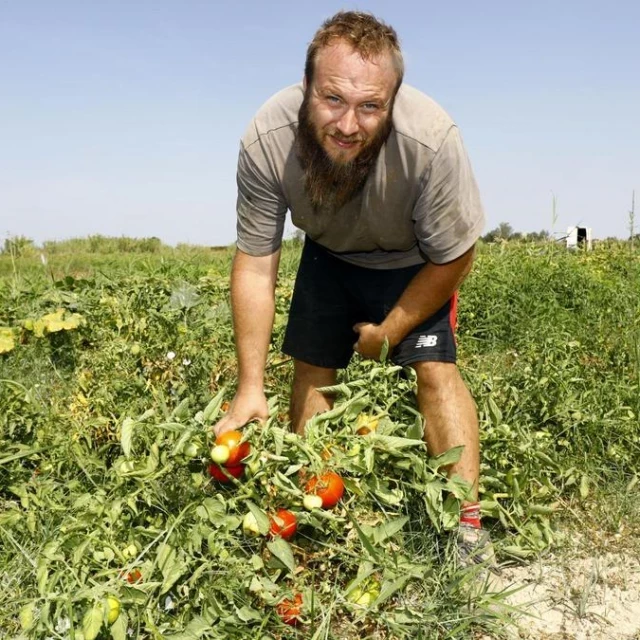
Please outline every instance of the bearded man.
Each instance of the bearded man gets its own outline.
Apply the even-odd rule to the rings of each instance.
[[[231,277],[233,319],[239,370],[239,386],[226,416],[214,427],[217,434],[268,418],[264,374],[274,315],[274,295],[286,212],[306,235],[282,351],[295,361],[290,412],[292,427],[300,434],[309,418],[332,407],[332,400],[316,389],[336,383],[337,370],[347,366],[354,350],[365,358],[378,359],[387,340],[392,362],[416,369],[418,407],[425,420],[425,438],[431,456],[463,444],[462,458],[449,469],[473,485],[473,497],[462,509],[459,546],[466,558],[470,548],[489,550],[488,537],[480,526],[477,490],[479,467],[478,423],[474,402],[457,369],[454,330],[458,287],[472,266],[475,243],[483,229],[484,217],[476,183],[456,124],[432,99],[403,83],[403,59],[395,30],[372,16],[361,12],[340,12],[322,24],[308,48],[303,82],[275,94],[256,114],[242,140],[238,163],[237,246]]]

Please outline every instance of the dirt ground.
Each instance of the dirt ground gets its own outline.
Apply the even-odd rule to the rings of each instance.
[[[499,582],[502,588],[518,589],[507,598],[509,603],[525,610],[527,614],[517,617],[517,627],[510,632],[511,637],[534,640],[563,640],[567,639],[584,640],[640,640],[640,559],[638,554],[633,552],[605,552],[601,553],[560,557],[550,556],[526,566],[504,568]]]

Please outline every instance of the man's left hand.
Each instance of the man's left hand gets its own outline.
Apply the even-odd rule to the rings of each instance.
[[[359,353],[363,358],[378,360],[380,357],[382,349],[386,336],[385,332],[382,329],[381,325],[365,322],[354,325],[353,330],[360,335],[353,348],[355,352]]]

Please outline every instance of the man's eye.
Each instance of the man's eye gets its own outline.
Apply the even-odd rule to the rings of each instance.
[[[362,105],[362,108],[366,111],[374,111],[378,109],[378,105],[375,103],[366,103]]]
[[[333,104],[338,104],[340,103],[340,99],[336,96],[327,96],[327,101]]]

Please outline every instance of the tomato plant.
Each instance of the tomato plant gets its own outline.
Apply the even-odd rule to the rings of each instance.
[[[240,464],[232,466],[225,466],[224,468],[214,463],[208,465],[209,475],[213,477],[217,481],[224,484],[231,482],[229,475],[236,479],[242,476],[244,472],[244,465]]]
[[[251,450],[248,442],[241,442],[242,438],[242,433],[236,430],[223,433],[216,438],[216,448],[219,446],[226,446],[229,450],[229,456],[224,464],[228,467],[236,466],[240,464],[241,461],[249,455]]]
[[[313,476],[306,484],[305,489],[306,493],[316,495],[322,499],[322,504],[323,508],[332,508],[337,504],[344,494],[344,483],[340,475],[332,471],[327,471],[317,476]]]
[[[276,607],[276,611],[281,620],[286,624],[292,626],[296,626],[300,620],[299,617],[302,611],[303,599],[301,593],[296,593],[293,599],[283,599]]]
[[[269,532],[272,537],[279,536],[286,540],[290,540],[295,534],[297,530],[297,523],[296,516],[291,511],[284,509],[279,509],[275,514],[270,516],[270,528]]]

